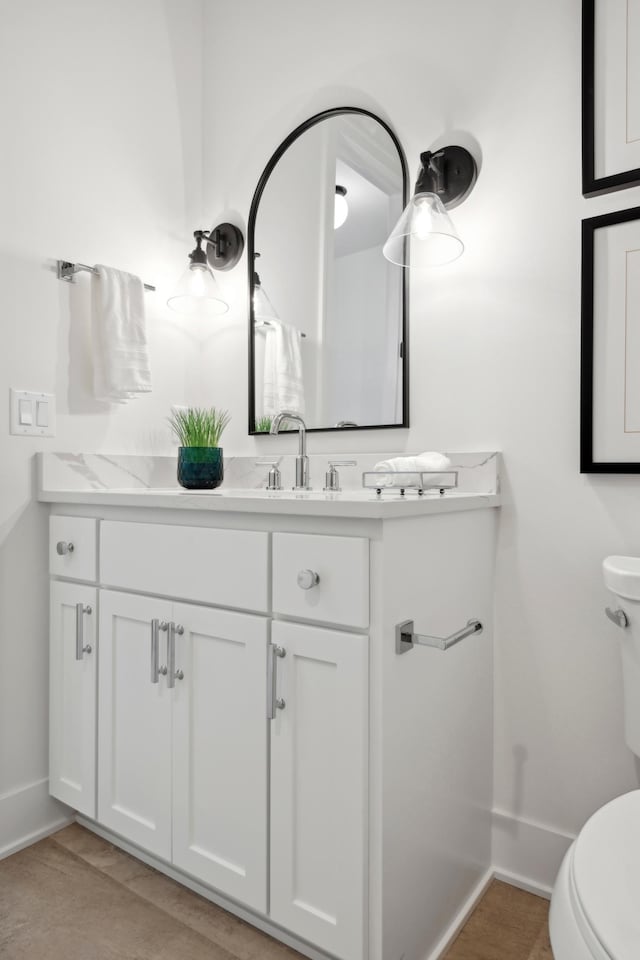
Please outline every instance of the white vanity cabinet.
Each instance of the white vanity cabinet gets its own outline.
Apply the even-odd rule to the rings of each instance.
[[[311,957],[344,960],[433,960],[490,875],[492,734],[492,619],[495,518],[494,503],[446,501],[393,506],[388,517],[305,516],[303,503],[289,516],[277,500],[234,512],[212,512],[217,501],[184,496],[175,507],[149,508],[149,500],[101,503],[97,492],[89,504],[58,504],[51,539],[66,522],[94,524],[95,567],[89,564],[91,537],[77,582],[71,584],[73,558],[52,553],[51,792],[78,810],[86,824]],[[396,652],[396,625],[412,618],[417,633],[447,637],[473,617],[482,621],[484,630],[447,650],[418,646],[403,655]],[[83,615],[83,659],[75,661],[77,604],[94,612]]]

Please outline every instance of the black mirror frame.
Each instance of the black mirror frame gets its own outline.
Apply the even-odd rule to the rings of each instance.
[[[402,210],[408,202],[409,183],[407,161],[399,140],[390,126],[373,112],[358,107],[337,107],[315,114],[293,130],[277,148],[269,160],[259,180],[251,202],[247,228],[247,255],[249,302],[249,325],[248,374],[249,390],[248,435],[263,436],[268,434],[256,430],[255,407],[255,361],[253,295],[255,246],[254,242],[255,226],[259,205],[263,192],[274,168],[287,149],[306,131],[325,119],[342,115],[355,114],[365,116],[375,120],[389,135],[397,149],[402,169],[403,185]],[[409,333],[408,316],[409,310],[408,269],[403,268],[402,297],[402,423],[344,427],[309,427],[307,432],[340,432],[385,429],[405,429],[409,427]]]

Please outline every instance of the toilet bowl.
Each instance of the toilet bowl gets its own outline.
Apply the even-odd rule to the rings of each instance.
[[[640,789],[616,798],[597,811],[587,822],[565,856],[554,887],[549,918],[551,942],[555,960],[640,960]],[[615,595],[617,610],[607,610],[609,617],[620,626],[624,692],[625,740],[632,751],[640,757],[640,558],[608,557],[602,565],[606,587]]]
[[[554,887],[549,918],[551,941],[555,960],[638,960],[640,956],[640,789],[615,799],[596,812],[585,825],[566,855]]]

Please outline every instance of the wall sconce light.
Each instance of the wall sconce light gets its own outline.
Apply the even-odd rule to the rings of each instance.
[[[336,185],[335,190],[334,221],[334,229],[337,229],[342,226],[348,217],[349,209],[346,199],[347,189],[341,185]]]
[[[189,266],[180,279],[174,291],[167,301],[169,307],[180,314],[187,315],[213,316],[222,314],[228,311],[229,305],[220,295],[211,267],[217,270],[229,270],[239,261],[244,247],[244,238],[242,232],[232,224],[222,223],[210,231],[199,230],[193,231],[197,246],[189,255]],[[206,250],[202,249],[203,241],[206,245]]]
[[[477,168],[475,160],[469,151],[459,146],[447,146],[434,152],[428,151],[421,154],[421,163],[413,196],[383,247],[383,255],[393,263],[407,267],[439,266],[457,259],[463,252],[464,246],[447,212],[464,201],[474,187],[477,177]]]
[[[254,321],[257,326],[271,325],[273,321],[279,321],[279,316],[273,305],[262,284],[258,273],[254,268],[253,279],[253,307]],[[260,253],[254,252],[254,267],[256,258],[260,257]]]

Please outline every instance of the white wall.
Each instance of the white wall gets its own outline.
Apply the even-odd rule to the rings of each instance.
[[[294,126],[320,109],[347,104],[371,108],[392,124],[405,148],[413,179],[420,152],[438,140],[456,142],[456,130],[473,136],[482,148],[482,168],[474,193],[454,214],[467,246],[464,258],[430,277],[411,277],[411,430],[310,437],[313,451],[397,449],[504,449],[507,472],[498,561],[495,798],[497,811],[495,856],[500,866],[543,885],[550,883],[565,841],[604,800],[639,784],[637,768],[622,739],[621,683],[616,631],[604,618],[600,562],[607,553],[640,552],[640,478],[581,477],[578,472],[579,400],[580,218],[640,203],[638,189],[586,202],[580,195],[580,0],[543,0],[538,4],[509,0],[417,0],[302,3],[297,0],[249,1],[233,6],[209,0],[207,54],[219,74],[231,78],[220,98],[212,84],[205,103],[205,209],[232,212],[245,221],[255,184],[271,152]],[[227,441],[237,453],[291,452],[293,440],[246,437],[246,300],[244,267],[223,278],[234,307],[221,336],[204,360],[212,376],[211,399],[235,410]]]
[[[48,610],[46,510],[33,501],[33,453],[38,450],[169,452],[165,419],[170,404],[196,398],[199,387],[198,345],[163,306],[167,288],[184,269],[192,231],[201,215],[202,41],[202,0],[23,0],[19,3],[0,0],[0,115],[2,126],[0,201],[0,451],[0,852],[59,819],[62,810],[47,799],[47,630]],[[55,279],[55,258],[105,263],[135,272],[160,289],[146,298],[154,394],[115,409],[92,400],[88,356],[88,274],[74,288]],[[55,439],[40,441],[9,437],[9,387],[56,392],[59,428]]]

